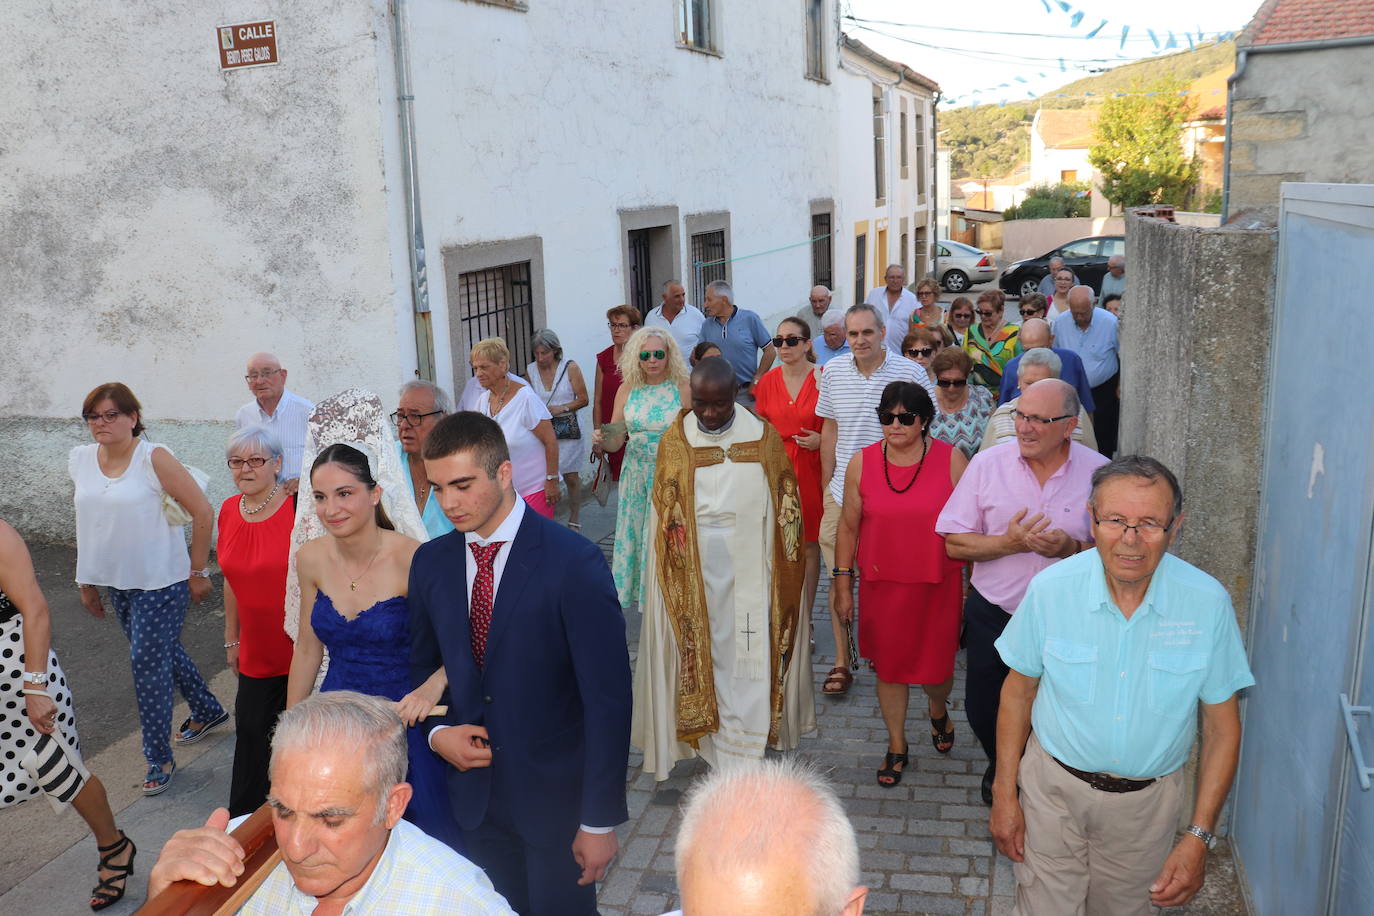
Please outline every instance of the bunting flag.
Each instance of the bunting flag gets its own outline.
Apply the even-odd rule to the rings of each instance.
[[[1070,28],[1077,28],[1084,16],[1084,12],[1080,10],[1073,13],[1070,20]]]
[[[1085,35],[1085,39],[1090,39],[1095,37],[1108,23],[1108,19],[1103,19],[1098,26]]]
[[[1159,49],[1160,43],[1158,38],[1155,32],[1151,29],[1146,29],[1147,33],[1153,44],[1156,49]]]
[[[1122,28],[1119,48],[1124,50],[1124,46],[1130,31],[1130,26],[1126,25]]]

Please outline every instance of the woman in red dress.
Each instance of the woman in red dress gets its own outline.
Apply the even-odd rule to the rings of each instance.
[[[878,703],[889,733],[889,748],[876,780],[883,787],[897,786],[908,761],[905,727],[910,684],[922,685],[927,697],[932,741],[937,752],[948,753],[955,741],[947,710],[960,629],[961,563],[948,558],[943,537],[935,532],[935,520],[969,462],[961,451],[928,435],[936,410],[926,390],[916,383],[894,382],[885,387],[877,409],[884,440],[865,448],[852,459],[846,472],[843,508],[836,542],[835,609],[843,620],[853,619],[852,583],[857,574],[864,613],[859,623],[859,653],[870,658],[876,670]]]
[[[816,366],[808,326],[798,318],[787,318],[782,321],[773,340],[781,365],[769,370],[754,388],[755,408],[758,415],[773,425],[782,438],[798,480],[802,509],[804,542],[806,546],[806,566],[803,596],[808,617],[816,595],[820,564],[819,529],[823,509],[820,452],[821,419],[816,414],[821,369]]]
[[[218,557],[225,581],[225,647],[228,666],[238,675],[236,707],[236,741],[228,807],[232,817],[253,812],[265,801],[269,784],[270,737],[285,702],[293,645],[284,628],[284,606],[290,541],[294,520],[294,502],[281,482],[282,448],[274,432],[265,425],[255,425],[235,433],[226,447],[227,462],[239,493],[223,501],[218,518]]]
[[[625,345],[631,335],[643,323],[638,309],[628,305],[620,305],[607,310],[607,320],[613,344],[596,355],[597,365],[592,403],[592,421],[594,430],[611,421],[616,397],[623,380],[618,368],[618,363]],[[621,465],[624,458],[624,446],[614,452],[605,452],[597,445],[593,445],[593,456],[605,456],[610,464],[613,480],[619,480]]]

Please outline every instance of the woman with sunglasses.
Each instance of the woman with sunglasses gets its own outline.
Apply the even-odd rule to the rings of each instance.
[[[939,294],[939,288],[936,282],[930,278],[922,278],[915,286],[914,293],[919,303],[919,307],[912,315],[910,321],[911,330],[922,327],[935,327],[944,323],[944,311],[938,300]]]
[[[617,394],[609,422],[593,432],[593,442],[608,452],[625,449],[619,493],[612,569],[621,605],[626,606],[640,601],[648,513],[659,439],[684,406],[691,403],[688,370],[673,335],[662,328],[644,327],[630,336],[620,360],[619,371],[624,380]]]
[[[1000,387],[1004,365],[1019,353],[1019,326],[1006,323],[1004,317],[1005,295],[1001,290],[989,289],[978,295],[976,313],[979,322],[969,328],[963,348],[973,360],[972,381],[985,388],[995,399]]]
[[[271,733],[285,704],[293,645],[284,628],[284,604],[295,500],[288,495],[282,481],[283,450],[275,433],[263,423],[235,432],[226,445],[226,460],[238,493],[224,501],[219,511],[217,555],[224,577],[224,642],[228,667],[237,675],[236,738],[228,808],[232,817],[253,812],[264,802],[267,793]]]
[[[1048,307],[1048,301],[1046,297],[1038,292],[1021,298],[1018,304],[1018,310],[1022,324],[1032,318],[1038,318],[1045,319]]]
[[[141,787],[146,796],[166,791],[176,767],[170,742],[174,688],[187,700],[192,715],[175,731],[175,744],[191,744],[229,718],[180,642],[189,602],[200,603],[212,594],[208,562],[215,513],[200,486],[166,446],[146,441],[140,403],[128,387],[116,381],[95,387],[84,400],[81,411],[94,442],[71,450],[68,469],[75,486],[77,545],[76,577],[83,607],[95,618],[106,617],[101,588],[127,638],[147,769]],[[164,495],[169,496],[193,517],[189,557],[183,525],[172,525],[164,514]]]
[[[934,354],[944,347],[945,343],[939,326],[923,326],[910,331],[903,340],[902,355],[920,365],[931,378],[930,364]]]
[[[596,354],[596,368],[592,401],[592,423],[595,430],[610,422],[616,398],[623,381],[618,367],[629,338],[642,324],[641,313],[630,305],[618,305],[608,310],[606,316],[612,344]],[[594,458],[605,457],[609,464],[613,480],[619,480],[624,456],[623,449],[607,452],[594,442],[592,452]]]
[[[930,431],[933,437],[957,448],[965,457],[970,458],[978,451],[990,417],[996,407],[994,399],[986,388],[968,383],[973,364],[967,353],[955,346],[941,350],[932,358],[929,373],[936,386],[935,414]]]
[[[801,504],[806,561],[803,598],[808,618],[816,596],[820,564],[819,531],[823,509],[820,452],[822,419],[816,414],[821,370],[815,363],[809,326],[800,318],[790,317],[781,322],[772,341],[781,364],[767,372],[755,388],[755,410],[760,417],[772,424],[781,437],[797,477]]]
[[[947,754],[955,741],[947,707],[959,637],[962,588],[961,563],[948,558],[943,537],[934,532],[936,519],[968,463],[962,452],[929,435],[935,409],[925,388],[913,382],[892,382],[883,390],[877,410],[884,438],[856,454],[846,470],[844,499],[835,552],[835,609],[842,619],[851,620],[854,612],[853,580],[859,579],[859,600],[865,612],[859,622],[859,652],[874,662],[880,710],[889,734],[888,748],[876,780],[881,787],[898,786],[909,758],[905,729],[910,685],[921,684],[927,697],[931,741],[938,753]]]
[[[962,347],[966,345],[968,330],[973,323],[975,315],[975,309],[972,301],[966,297],[961,296],[953,300],[948,313],[946,326],[952,336],[954,345]]]

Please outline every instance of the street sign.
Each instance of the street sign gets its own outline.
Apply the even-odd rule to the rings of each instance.
[[[217,28],[217,37],[221,70],[279,64],[275,21],[269,20],[249,23],[222,26]]]

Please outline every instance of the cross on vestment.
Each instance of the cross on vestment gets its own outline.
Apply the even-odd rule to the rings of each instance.
[[[746,612],[746,621],[745,628],[741,631],[746,637],[746,652],[751,648],[751,635],[757,635],[758,631],[752,630],[751,615]]]

